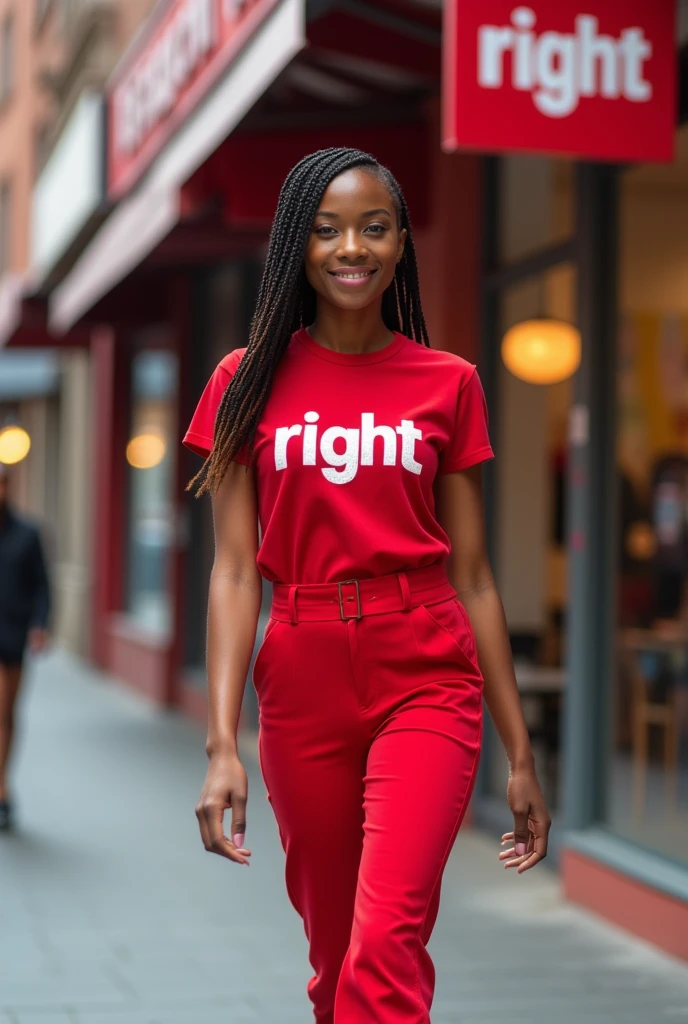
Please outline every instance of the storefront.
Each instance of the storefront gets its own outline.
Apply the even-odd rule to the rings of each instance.
[[[607,176],[605,208],[600,210],[607,250],[598,264],[610,288],[602,352],[591,364],[588,389],[598,407],[599,476],[587,499],[598,524],[597,557],[588,559],[588,599],[585,615],[590,646],[588,685],[567,723],[567,788],[564,793],[570,823],[585,830],[574,834],[562,861],[568,892],[676,954],[688,955],[688,869],[685,841],[688,836],[688,704],[686,694],[685,544],[687,513],[684,467],[686,463],[685,412],[687,325],[688,108],[683,100],[673,162],[660,166],[640,164]],[[588,735],[595,771],[581,761],[582,736]],[[688,93],[688,62],[684,51],[682,95]]]
[[[552,848],[568,896],[677,955],[688,957],[688,733],[684,580],[686,517],[684,410],[688,348],[686,321],[688,174],[688,56],[685,45],[674,62],[673,10],[656,21],[649,3],[610,9],[575,3],[556,15],[534,3],[501,21],[480,7],[477,90],[469,110],[451,110],[444,137],[497,152],[484,160],[483,370],[499,457],[487,472],[492,559],[504,601],[520,687],[544,788],[554,817]],[[495,734],[487,732],[475,817],[494,831],[510,827],[503,797],[508,769]],[[560,378],[546,384],[530,341],[547,349],[551,325],[577,329],[580,349]],[[565,74],[569,52],[578,54],[578,76]],[[559,57],[551,66],[541,57],[545,44]],[[534,55],[533,64],[521,64],[525,47]],[[513,346],[521,330],[520,367]],[[678,65],[678,108],[672,71]],[[498,61],[510,47],[511,65]]]

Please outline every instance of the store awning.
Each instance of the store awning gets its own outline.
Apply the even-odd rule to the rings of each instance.
[[[61,334],[68,330],[104,295],[136,267],[170,232],[180,219],[182,186],[227,137],[281,72],[305,45],[305,0],[281,0],[236,58],[218,85],[176,132],[157,158],[141,184],[116,207],[66,277],[54,291],[50,299],[48,320],[50,329]]]

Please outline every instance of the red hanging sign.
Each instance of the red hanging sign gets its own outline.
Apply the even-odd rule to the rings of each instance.
[[[674,0],[535,0],[523,5],[510,0],[445,0],[443,111],[445,150],[530,151],[577,155],[596,160],[627,161],[668,161],[672,160],[676,117],[676,14]]]

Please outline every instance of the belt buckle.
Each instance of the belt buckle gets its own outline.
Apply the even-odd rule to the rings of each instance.
[[[347,621],[354,618],[359,619],[362,617],[360,597],[359,581],[355,578],[350,580],[342,581],[337,583],[338,588],[340,612],[341,619]],[[347,584],[355,584],[356,588],[357,606],[357,613],[354,615],[346,616],[344,612],[342,589],[342,587]]]

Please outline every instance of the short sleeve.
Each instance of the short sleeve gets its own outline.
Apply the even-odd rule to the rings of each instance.
[[[238,365],[244,350],[234,350],[219,363],[205,386],[182,442],[187,448],[207,459],[213,447],[215,420],[219,406],[225,391]],[[248,446],[243,444],[234,459],[246,465],[252,464],[248,454]]]
[[[446,446],[440,453],[438,465],[438,473],[447,473],[466,469],[473,465],[493,458],[494,454],[490,441],[488,430],[488,414],[485,396],[477,370],[473,367],[471,374],[459,392],[453,432]]]

